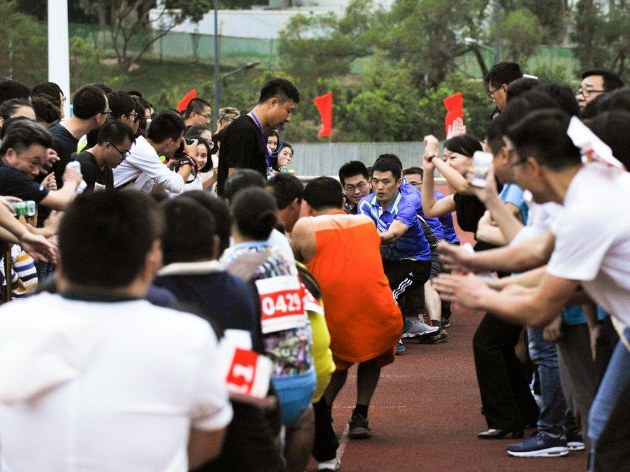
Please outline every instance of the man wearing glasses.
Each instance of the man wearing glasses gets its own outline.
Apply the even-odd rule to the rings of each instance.
[[[507,91],[509,84],[513,81],[523,77],[523,73],[519,65],[513,62],[500,62],[492,67],[484,79],[485,84],[487,88],[487,94],[492,100],[496,106],[495,112],[492,117],[504,110],[507,104]]]
[[[100,191],[108,189],[114,189],[113,169],[119,166],[127,157],[132,146],[135,142],[135,134],[132,128],[123,122],[117,120],[106,123],[100,130],[97,145],[77,155],[76,160],[80,163],[83,180],[87,183],[86,191]]]
[[[211,120],[211,108],[208,102],[199,98],[195,98],[190,101],[186,108],[184,117],[187,128],[193,126],[201,126],[208,127]]]
[[[73,98],[73,108],[74,114],[70,117],[59,122],[52,124],[49,129],[54,141],[52,148],[56,151],[60,160],[54,164],[52,170],[55,174],[58,188],[62,188],[64,183],[62,179],[66,166],[72,159],[72,155],[76,152],[79,139],[93,130],[102,126],[111,112],[106,95],[99,87],[88,85],[78,89]]]
[[[342,186],[345,197],[344,210],[349,214],[358,214],[357,207],[360,200],[371,192],[371,188],[369,176],[366,166],[361,161],[351,161],[341,166],[339,170],[339,179]]]
[[[581,111],[591,102],[601,95],[623,87],[623,83],[619,76],[615,73],[604,69],[593,69],[583,73],[581,85],[576,94],[576,98]]]

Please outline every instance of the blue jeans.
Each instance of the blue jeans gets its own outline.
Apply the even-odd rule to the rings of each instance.
[[[590,441],[591,462],[589,468],[590,472],[594,470],[595,455],[598,444],[597,444],[617,402],[620,398],[623,389],[630,376],[630,353],[622,341],[620,340],[615,349],[592,405],[589,416],[589,423],[588,434]],[[627,339],[630,339],[630,328],[626,328],[623,333]]]
[[[542,406],[537,424],[538,430],[558,434],[563,431],[567,410],[567,404],[561,387],[560,374],[557,352],[555,344],[545,341],[541,330],[528,326],[529,350],[531,359],[538,368],[540,379]]]

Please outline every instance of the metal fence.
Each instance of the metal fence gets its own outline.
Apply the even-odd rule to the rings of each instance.
[[[373,143],[294,143],[294,155],[291,166],[295,170],[296,174],[310,176],[329,175],[336,176],[340,166],[349,161],[356,160],[363,162],[367,166],[371,166],[379,155],[387,153],[397,155],[403,163],[403,167],[422,166],[422,156],[424,152],[424,145],[420,142],[377,142]]]

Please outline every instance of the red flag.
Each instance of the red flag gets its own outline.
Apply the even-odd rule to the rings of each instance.
[[[318,137],[331,136],[332,130],[333,108],[333,97],[331,92],[326,94],[319,97],[314,98],[313,100],[320,114],[322,121],[322,125],[318,133]]]
[[[178,104],[176,109],[180,112],[184,111],[192,99],[197,98],[197,89],[193,89],[188,92]]]
[[[447,113],[445,119],[445,124],[446,132],[448,135],[448,129],[453,123],[457,118],[463,119],[463,93],[457,93],[444,99],[443,102],[447,110]]]

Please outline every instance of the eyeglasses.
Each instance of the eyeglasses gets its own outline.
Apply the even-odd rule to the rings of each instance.
[[[494,90],[490,90],[487,92],[487,96],[490,98],[494,98],[494,94],[498,91],[502,89],[502,87],[499,87]]]
[[[137,120],[139,115],[138,112],[133,112],[126,115],[129,117],[133,117],[134,121],[136,121]]]
[[[359,182],[356,186],[354,185],[345,185],[344,188],[348,193],[353,193],[357,190],[361,191],[367,186],[367,182],[365,181],[361,181],[363,182]]]
[[[588,98],[591,94],[596,93],[602,93],[606,91],[602,90],[584,89],[583,89],[579,89],[576,93],[576,97],[580,96],[581,94],[584,98]]]
[[[110,142],[107,142],[115,149],[116,149],[123,159],[125,159],[130,155],[130,151],[128,151],[124,153],[120,151],[121,150],[117,148],[117,146]]]
[[[198,113],[198,115],[203,117],[208,121],[212,120],[211,119],[211,115],[210,114],[206,115],[204,114]]]
[[[100,114],[103,114],[108,115],[112,114],[112,110],[110,109],[107,110],[103,112],[98,113]]]
[[[67,99],[65,98],[67,97],[63,96],[61,98],[61,102],[64,103],[65,103]]]

